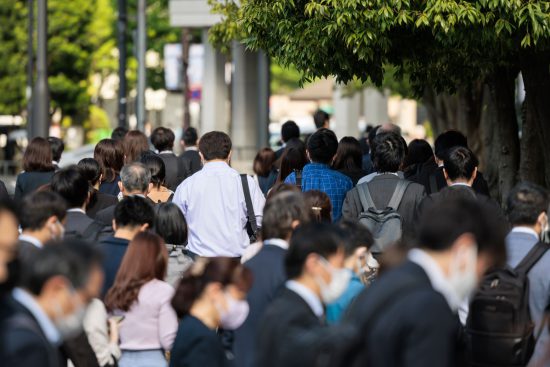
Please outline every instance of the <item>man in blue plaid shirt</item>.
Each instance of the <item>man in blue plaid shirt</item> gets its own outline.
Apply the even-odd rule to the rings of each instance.
[[[343,203],[347,192],[354,187],[350,178],[332,169],[330,165],[336,153],[338,146],[338,142],[336,136],[332,130],[322,128],[310,136],[307,142],[307,153],[310,163],[303,167],[301,182],[301,188],[303,192],[311,190],[318,190],[326,193],[330,198],[332,205],[332,217],[334,222],[338,221],[341,216]],[[292,173],[286,178],[285,183],[296,184],[296,174]]]

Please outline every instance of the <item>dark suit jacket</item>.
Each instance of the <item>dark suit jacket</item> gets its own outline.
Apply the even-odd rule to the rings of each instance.
[[[30,262],[33,257],[40,253],[41,249],[37,247],[33,244],[29,242],[25,241],[19,240],[17,246],[18,251],[18,255],[17,255],[22,264],[26,264]]]
[[[100,192],[111,195],[116,196],[119,194],[120,190],[118,184],[120,180],[120,176],[118,174],[112,182],[104,182],[100,184],[99,191]]]
[[[0,200],[4,200],[3,201],[10,199],[10,197],[6,188],[5,184],[1,179],[0,182]]]
[[[26,195],[33,192],[42,186],[50,183],[53,176],[55,172],[53,170],[46,172],[23,172],[17,176],[14,197],[16,201],[23,199]]]
[[[415,183],[410,183],[405,192],[402,200],[396,211],[401,215],[403,223],[403,235],[411,236],[414,232],[414,228],[418,215],[419,206],[425,195],[424,187]],[[377,208],[382,209],[386,207],[390,200],[400,178],[392,174],[384,174],[375,177],[368,185],[373,200]],[[343,205],[342,214],[342,218],[356,220],[362,212],[367,209],[362,207],[358,191],[360,188],[368,183],[363,183],[350,190],[347,194]]]
[[[67,212],[66,220],[65,225],[65,231],[67,235],[72,234],[78,234],[83,235],[86,230],[95,220],[80,212]],[[95,234],[88,238],[82,238],[91,242],[100,241],[112,235],[113,231],[111,225],[105,225],[103,229],[99,233]]]
[[[103,268],[105,276],[102,293],[103,298],[114,282],[117,273],[129,243],[129,241],[125,239],[113,237],[108,237],[100,243],[100,249],[103,255]]]
[[[286,278],[286,273],[284,267],[284,260],[287,251],[279,247],[272,245],[264,245],[258,254],[257,254],[243,265],[251,270],[254,281],[247,295],[247,299],[250,309],[249,314],[243,325],[234,332],[234,339],[233,350],[235,357],[235,365],[241,367],[253,367],[254,365],[256,346],[256,337],[258,333],[259,322],[267,308],[284,285]]]
[[[117,205],[118,201],[117,197],[112,195],[103,193],[96,190],[94,190],[89,204],[86,209],[86,214],[90,217],[95,219],[96,214],[100,211],[112,205]]]
[[[114,220],[114,216],[116,205],[117,204],[115,204],[103,209],[96,214],[95,219],[103,223],[107,226],[112,228],[112,221]],[[156,203],[153,202],[150,198],[146,197],[146,201],[147,200],[155,207],[157,207]]]
[[[202,162],[198,151],[192,150],[185,150],[179,157],[180,168],[181,176],[182,181],[189,177],[195,173],[202,169]]]
[[[165,165],[166,176],[165,177],[165,186],[171,190],[175,191],[177,187],[183,180],[181,170],[181,166],[177,156],[173,153],[163,153],[158,155],[163,161]]]
[[[344,323],[356,326],[359,333],[356,339],[357,343],[347,355],[346,360],[341,366],[402,367],[424,367],[431,366],[444,367],[457,366],[461,356],[460,332],[458,316],[452,312],[445,298],[434,290],[424,270],[414,263],[407,261],[402,265],[386,273],[358,296],[345,319]],[[393,294],[389,301],[385,302],[375,317],[371,317],[379,299],[384,298],[386,294]],[[415,283],[405,290],[399,289],[405,278]],[[366,322],[367,318],[371,318],[372,322]]]

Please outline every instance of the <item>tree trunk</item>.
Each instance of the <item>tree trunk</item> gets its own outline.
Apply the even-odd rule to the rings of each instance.
[[[543,153],[541,143],[540,134],[536,126],[537,124],[533,112],[533,108],[530,104],[530,99],[527,93],[522,109],[522,118],[523,122],[522,127],[522,134],[520,146],[521,147],[520,164],[520,179],[529,181],[541,185],[545,185],[545,178]]]
[[[486,107],[482,110],[481,123],[481,131],[482,143],[485,147],[481,160],[485,162],[484,166],[483,175],[487,182],[490,192],[490,196],[493,198],[498,198],[499,194],[499,180],[497,160],[495,158],[499,153],[499,148],[500,144],[496,126],[497,122],[495,116],[495,106],[491,97],[488,86],[484,86],[484,98]]]

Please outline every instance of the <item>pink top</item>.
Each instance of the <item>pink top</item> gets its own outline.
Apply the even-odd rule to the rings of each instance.
[[[170,303],[174,293],[174,289],[166,282],[155,279],[143,285],[139,291],[138,300],[133,304],[128,312],[124,313],[125,318],[120,325],[120,348],[123,350],[142,350],[159,349],[170,350],[174,341],[178,327],[178,321],[177,316]]]

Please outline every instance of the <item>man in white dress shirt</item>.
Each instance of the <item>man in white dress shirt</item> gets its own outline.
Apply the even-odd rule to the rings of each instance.
[[[230,257],[240,257],[250,242],[246,228],[248,220],[246,202],[240,175],[237,171],[230,167],[232,143],[228,135],[222,132],[215,131],[205,134],[201,139],[199,145],[199,153],[204,164],[203,169],[185,180],[178,187],[172,200],[182,211],[187,221],[189,229],[188,249],[192,255],[207,257],[225,256]],[[262,215],[265,199],[259,187],[252,177],[247,177],[252,204],[258,226],[261,226]]]

